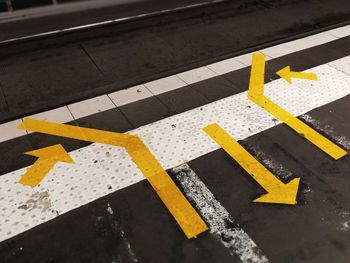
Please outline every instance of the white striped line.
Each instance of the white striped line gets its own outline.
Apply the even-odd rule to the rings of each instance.
[[[85,117],[99,112],[104,111],[111,109],[115,107],[115,105],[107,95],[103,95],[97,97],[69,105],[68,107],[74,118],[77,119]]]
[[[108,94],[107,95],[112,101],[116,107],[121,106],[143,99],[183,87],[196,82],[243,68],[251,64],[251,53],[241,55],[205,66],[153,81]],[[274,58],[326,43],[336,39],[345,37],[350,35],[350,25],[349,25],[296,40],[288,42],[265,49],[260,52],[265,52],[269,59]],[[96,104],[93,99],[90,99],[65,106],[68,108],[65,118],[71,120],[80,118],[79,110],[75,110],[72,108],[81,108],[86,107],[86,116],[102,111]],[[15,131],[16,126],[10,123],[0,124],[0,142],[15,138],[24,135]],[[50,110],[46,112],[40,113],[40,117],[51,115],[54,110]],[[111,104],[106,97],[106,104]],[[57,113],[62,119],[62,113]],[[22,120],[16,120],[17,122]]]
[[[261,251],[255,243],[244,230],[243,231],[224,207],[218,202],[210,191],[190,167],[186,164],[183,164],[172,169],[170,173],[174,174],[177,180],[182,187],[186,196],[189,200],[194,201],[198,210],[209,226],[211,232],[223,245],[229,249],[230,253],[238,256],[242,262],[261,263],[268,262],[267,258],[263,255]]]
[[[71,157],[75,160],[75,164],[58,163],[55,167],[45,178],[38,187],[33,188],[19,184],[18,181],[28,168],[24,168],[0,176],[0,241],[7,239],[52,219],[62,214],[86,204],[108,194],[146,179],[123,148],[94,143],[89,146],[70,152]],[[164,169],[169,169],[218,149],[218,145],[203,132],[202,128],[212,123],[217,123],[237,140],[241,140],[270,128],[278,124],[274,118],[247,98],[247,92],[243,92],[194,109],[144,126],[129,132],[140,136]],[[309,70],[318,75],[319,80],[315,82],[304,80],[294,80],[292,87],[282,79],[275,80],[265,85],[265,94],[275,102],[295,116],[298,116],[350,94],[350,76],[327,65],[322,65]],[[334,63],[344,65],[341,59]]]

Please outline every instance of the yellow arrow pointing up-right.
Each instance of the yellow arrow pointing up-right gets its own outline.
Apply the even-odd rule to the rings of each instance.
[[[33,156],[38,157],[36,162],[32,165],[22,177],[19,182],[19,183],[33,187],[37,186],[42,180],[46,175],[55,165],[58,162],[74,163],[74,161],[65,150],[61,144],[55,145],[36,150],[24,153]]]
[[[277,75],[284,79],[289,83],[291,84],[292,82],[292,78],[296,78],[310,80],[316,80],[318,79],[316,74],[312,73],[299,72],[295,72],[290,70],[290,66],[288,66],[276,72]]]

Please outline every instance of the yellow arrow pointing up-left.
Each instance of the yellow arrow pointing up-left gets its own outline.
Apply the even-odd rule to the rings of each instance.
[[[34,156],[39,158],[27,171],[22,177],[19,182],[19,183],[33,187],[37,186],[46,175],[54,166],[58,162],[74,163],[74,161],[65,150],[62,145],[59,144],[28,152],[25,153],[25,154]]]
[[[277,75],[284,79],[289,83],[291,84],[292,82],[292,78],[296,78],[310,80],[316,80],[318,79],[316,74],[312,73],[301,72],[297,72],[291,71],[290,66],[288,66],[276,72]]]

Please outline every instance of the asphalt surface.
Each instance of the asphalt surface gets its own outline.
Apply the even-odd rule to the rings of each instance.
[[[212,2],[213,1],[195,0],[185,0],[179,1],[161,0],[141,0],[107,1],[93,1],[96,3],[91,3],[91,1],[57,1],[61,4],[57,6],[52,6],[52,1],[48,0],[49,5],[41,8],[20,10],[11,14],[5,13],[0,14],[0,26],[2,33],[0,36],[0,41],[53,31],[111,20],[138,16],[171,9]],[[33,1],[23,1],[28,3]]]
[[[342,22],[348,22],[350,7],[346,1],[295,1],[237,1],[205,11],[200,10],[149,19],[12,44],[3,46],[0,50],[0,122],[63,105],[89,97],[116,90],[226,58],[303,34],[308,34]],[[225,222],[225,229],[243,228],[270,262],[348,262],[350,257],[350,237],[349,233],[350,211],[349,181],[350,161],[349,155],[335,161],[284,124],[280,124],[239,141],[242,146],[285,183],[296,177],[302,178],[296,206],[257,203],[251,202],[265,192],[248,173],[221,148],[187,162],[187,166],[194,172],[230,216]],[[220,262],[242,262],[239,256],[223,245],[233,240],[224,234],[219,236],[207,231],[192,239],[187,239],[148,181],[143,180],[88,202],[45,222],[0,242],[0,263],[35,262],[85,263],[150,262],[156,263],[171,262],[205,263]],[[246,91],[248,86],[251,67],[246,67],[180,88],[72,121],[67,124],[123,133]],[[33,164],[37,158],[22,153],[60,143],[69,152],[88,146],[87,142],[37,133],[30,134],[0,142],[0,177]],[[290,64],[295,71],[303,71],[350,55],[350,36],[269,60],[266,64],[265,83],[279,79],[275,72]],[[349,95],[297,117],[350,152],[350,99]],[[191,196],[178,175],[178,167],[166,170],[173,180],[196,210],[200,212],[201,204]],[[12,195],[0,184],[0,200]],[[9,209],[17,213],[18,208],[12,204],[7,207],[0,207],[0,215]],[[81,189],[74,189],[56,196],[77,195]],[[46,214],[37,210],[37,218],[29,218],[33,222]],[[66,189],[57,185],[55,191]],[[96,183],[106,183],[102,177]],[[191,177],[186,169],[185,176]]]
[[[348,174],[350,167],[349,155],[336,162],[287,127],[284,123],[239,142],[263,164],[270,160],[283,165],[283,169],[276,165],[268,168],[285,181],[290,181],[290,172],[303,178],[297,205],[293,207],[267,204],[257,204],[250,202],[265,192],[251,178],[246,176],[246,172],[221,149],[195,159],[188,164],[241,227],[246,230],[271,262],[347,262],[350,255],[348,231],[342,230],[347,221],[349,208],[349,185]],[[239,258],[227,252],[216,237],[207,232],[194,241],[186,239],[147,181],[142,181],[71,211],[5,241],[0,244],[0,254],[3,262],[137,262],[205,262],[240,262]],[[123,132],[206,104],[246,90],[249,75],[247,67],[182,88],[136,102],[124,106],[79,119],[68,124],[113,131]],[[48,146],[59,142],[69,151],[89,145],[84,142],[47,135],[34,133],[0,143],[0,152],[3,159],[0,169],[0,175],[33,164],[34,159],[23,152]],[[300,71],[326,63],[350,54],[349,36],[329,43],[281,57],[267,62],[266,82],[276,79],[275,71],[287,62]],[[350,112],[349,95],[339,100],[313,110],[300,118],[326,136],[350,138],[348,123]],[[182,190],[175,171],[171,169],[167,171]],[[235,84],[229,80],[236,80]]]
[[[143,19],[51,37],[2,45],[0,52],[0,99],[0,122],[4,122],[34,113],[43,111],[105,93],[118,90],[196,67],[228,57],[244,53],[259,46],[263,47],[271,45],[277,42],[316,32],[340,23],[348,23],[350,8],[347,0],[325,1],[254,1],[240,0],[170,14]]]
[[[68,123],[74,125],[91,128],[100,129],[118,132],[125,132],[160,120],[201,106],[247,90],[249,85],[250,67],[246,67],[241,69],[195,83],[188,86],[121,106],[117,109],[112,109],[85,117],[79,119]],[[267,62],[265,77],[266,84],[267,83],[280,77],[274,72],[288,65],[293,65],[293,69],[297,71],[301,71],[327,63],[338,59],[350,54],[350,37],[346,37],[341,39],[274,59]],[[48,135],[32,133],[28,135],[16,138],[0,143],[0,152],[3,157],[4,162],[0,163],[0,174],[4,174],[8,172],[28,166],[33,163],[34,157],[21,154],[32,149],[36,149],[49,146],[55,143],[61,143],[69,152],[78,149],[87,145],[89,143]]]
[[[350,161],[348,156],[336,162],[299,136],[284,125],[279,125],[240,142],[249,151],[261,161],[270,160],[283,164],[284,171],[270,169],[288,182],[289,171],[301,177],[303,181],[298,199],[298,204],[294,207],[266,204],[255,204],[250,201],[264,193],[253,180],[246,176],[246,172],[221,149],[191,161],[189,165],[240,225],[251,236],[271,262],[347,262],[349,257],[349,231],[342,231],[342,223],[347,221],[349,208],[349,187],[348,172],[350,168]],[[139,262],[240,262],[238,258],[229,254],[213,235],[206,232],[195,241],[186,239],[164,206],[154,193],[148,182],[143,181],[92,202],[8,240],[0,243],[0,255],[4,262],[135,262],[135,256]],[[350,138],[348,126],[349,114],[349,96],[312,111],[307,114],[325,125],[331,125],[338,134]],[[113,210],[113,215],[108,212],[108,206]],[[128,248],[128,244],[132,244],[132,253]],[[169,171],[176,183],[173,171]],[[42,135],[42,141],[48,140]],[[320,125],[313,128],[320,129]]]

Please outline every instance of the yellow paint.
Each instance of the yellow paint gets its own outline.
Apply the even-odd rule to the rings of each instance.
[[[47,134],[87,141],[107,144],[119,147],[124,147],[133,160],[142,172],[184,232],[187,238],[192,238],[207,230],[208,227],[184,196],[167,173],[161,166],[146,146],[138,136],[80,127],[37,120],[26,118],[18,128]]]
[[[248,94],[248,98],[263,108],[272,115],[301,135],[336,160],[348,154],[347,152],[323,136],[303,122],[289,113],[266,97],[264,95],[264,85],[265,63],[265,54],[253,54],[253,58],[252,65],[249,88]]]
[[[254,180],[260,184],[268,193],[253,201],[257,202],[287,204],[293,205],[297,203],[296,198],[298,190],[299,178],[296,178],[286,184],[282,182],[259,162],[248,152],[234,139],[225,131],[218,124],[214,123],[202,129],[217,143],[247,172],[252,176]]]
[[[34,156],[39,158],[27,171],[22,177],[19,182],[19,183],[33,187],[37,186],[47,174],[54,166],[58,162],[75,163],[72,159],[62,146],[62,145],[59,144],[28,152],[25,153],[25,154]]]
[[[310,80],[318,80],[317,75],[313,73],[297,72],[291,71],[289,66],[286,67],[276,72],[277,75],[284,79],[289,83],[291,84],[292,82],[292,78],[296,78]]]

